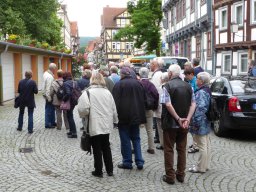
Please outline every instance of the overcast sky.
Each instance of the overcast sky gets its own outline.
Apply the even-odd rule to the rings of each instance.
[[[127,1],[129,0],[60,0],[63,4],[67,4],[67,8],[68,16],[70,21],[78,21],[79,36],[100,36],[101,26],[100,16],[102,15],[103,11],[103,7],[107,6],[108,5],[111,7],[118,7],[122,8],[126,7]]]

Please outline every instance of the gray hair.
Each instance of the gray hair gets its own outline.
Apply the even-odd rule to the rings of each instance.
[[[110,72],[113,73],[118,73],[118,67],[113,65],[113,66],[110,67]]]
[[[191,62],[189,62],[189,61],[185,63],[184,66],[188,66],[192,67]]]
[[[30,79],[31,78],[33,73],[32,72],[31,70],[27,70],[26,72],[25,70],[25,78]]]
[[[200,63],[200,59],[196,58],[193,58],[192,63],[193,65],[198,66]]]
[[[161,79],[162,83],[168,82],[169,80],[169,76],[168,72],[163,72],[161,76]]]
[[[49,70],[53,70],[56,69],[57,65],[54,63],[50,63],[49,66]]]
[[[176,77],[180,75],[181,71],[181,67],[177,64],[173,64],[169,66],[168,71],[169,72],[173,73],[172,74],[172,76]]]
[[[201,80],[204,86],[205,85],[210,83],[210,79],[211,77],[209,73],[207,72],[201,72],[197,74],[197,78]]]
[[[92,71],[88,69],[85,69],[82,74],[82,76],[84,76],[88,78],[91,78],[92,74]]]
[[[158,68],[161,68],[162,67],[164,63],[163,59],[159,58],[154,58],[151,62],[151,63],[156,64]]]
[[[131,65],[130,61],[126,60],[127,61],[124,61],[123,67],[131,67]]]
[[[143,68],[140,68],[139,73],[140,77],[143,78],[148,78],[149,70],[149,69],[145,67],[141,67]]]

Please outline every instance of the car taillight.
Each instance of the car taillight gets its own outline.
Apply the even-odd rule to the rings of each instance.
[[[239,103],[239,99],[237,97],[233,97],[231,98],[230,99],[228,104],[228,108],[230,112],[240,112],[241,111],[241,107]]]

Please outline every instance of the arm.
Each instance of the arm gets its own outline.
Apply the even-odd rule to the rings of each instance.
[[[34,81],[34,89],[33,90],[34,94],[37,94],[38,92],[38,88],[36,83]]]
[[[54,80],[53,77],[48,77],[46,81],[46,85],[45,86],[46,88],[45,93],[47,101],[50,102],[52,101],[52,98],[50,94],[50,88],[53,81]]]

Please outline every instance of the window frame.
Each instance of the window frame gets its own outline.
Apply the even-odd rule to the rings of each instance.
[[[201,56],[201,36],[196,36],[196,58],[199,58],[200,60]]]
[[[232,64],[231,59],[232,61],[231,53],[229,52],[225,53],[222,53],[222,64],[221,68],[222,74],[231,74],[232,70],[232,67],[231,62]],[[224,60],[225,56],[230,56],[230,63],[229,61],[230,67],[230,72],[228,71],[224,71],[225,67],[224,65],[227,64],[225,62],[225,58]]]
[[[238,52],[238,74],[241,75],[247,75],[248,71],[248,67],[246,67],[246,70],[245,71],[241,71],[242,61],[241,63],[242,59],[241,61],[242,58],[242,55],[247,55],[247,60],[245,65],[247,66],[248,65],[248,53],[246,52]]]
[[[112,49],[116,49],[117,45],[116,42],[112,42]]]
[[[227,18],[228,20],[228,11],[227,7],[222,7],[224,8],[219,9],[219,29],[222,30],[226,30],[227,28],[228,22]],[[222,12],[226,11],[224,12],[226,12],[226,19],[225,17],[226,21],[226,26],[223,27],[222,24],[223,26],[222,17]]]
[[[240,2],[235,4],[234,5],[233,14],[234,12],[233,17],[233,21],[237,24],[239,25],[237,26],[243,26],[244,20],[244,7],[242,3]],[[241,7],[240,6],[242,7],[242,16],[241,14],[242,20],[241,24],[238,24],[237,19],[237,7]]]
[[[195,10],[195,0],[190,0],[190,11],[192,14]]]
[[[211,32],[207,32],[207,57],[210,58],[212,57],[212,47],[211,36]]]
[[[256,0],[251,0],[251,24],[256,24]],[[254,6],[255,4],[255,8]]]

